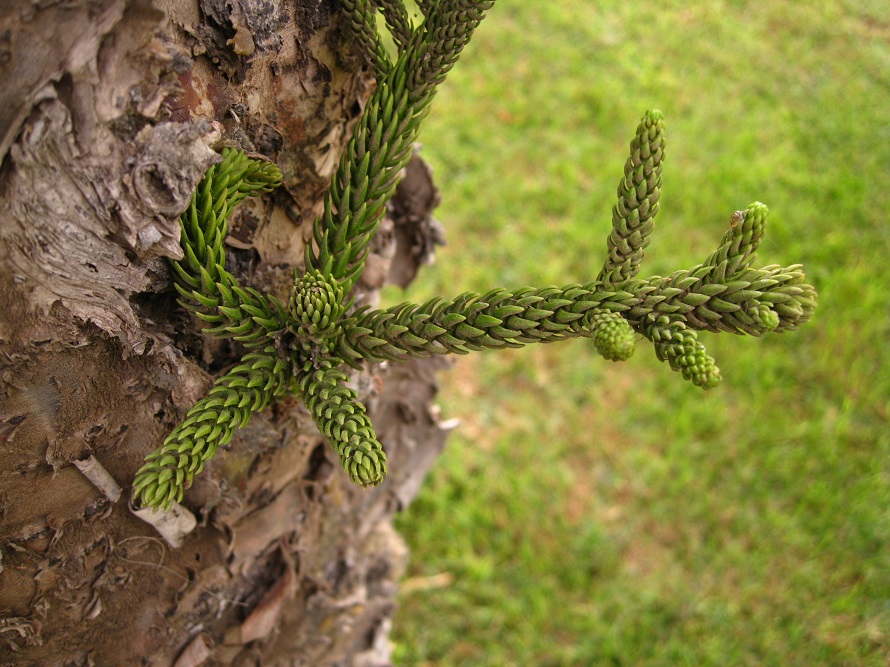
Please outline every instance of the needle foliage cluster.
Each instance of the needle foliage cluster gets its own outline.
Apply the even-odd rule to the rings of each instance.
[[[753,335],[793,330],[809,319],[815,307],[815,289],[806,283],[800,265],[755,267],[756,252],[764,234],[768,208],[757,202],[733,214],[718,248],[700,264],[665,276],[638,277],[659,206],[665,145],[664,119],[659,111],[647,111],[637,128],[619,185],[602,270],[593,282],[558,287],[497,289],[384,309],[356,308],[350,293],[363,270],[369,242],[376,232],[437,90],[494,0],[443,0],[418,3],[424,17],[415,27],[401,2],[392,0],[342,2],[350,16],[355,35],[377,79],[376,88],[342,156],[306,252],[304,273],[296,274],[288,303],[241,286],[227,270],[224,244],[229,213],[243,198],[270,191],[281,182],[276,165],[224,148],[221,162],[210,168],[181,219],[184,259],[170,262],[181,304],[211,325],[210,333],[242,342],[247,351],[239,364],[220,378],[138,471],[133,492],[140,504],[166,509],[179,500],[213,454],[252,416],[285,391],[297,391],[352,482],[364,487],[378,485],[386,476],[386,454],[344,369],[365,364],[589,337],[601,356],[614,362],[628,359],[640,338],[651,341],[657,357],[700,388],[712,388],[721,380],[718,368],[696,336],[697,330]],[[376,12],[381,12],[397,49],[394,57],[384,46],[376,27]]]

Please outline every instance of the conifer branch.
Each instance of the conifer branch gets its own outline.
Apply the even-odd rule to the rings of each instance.
[[[252,414],[263,410],[273,398],[286,389],[291,382],[290,364],[279,357],[273,345],[257,353],[249,353],[243,357],[240,364],[218,379],[206,398],[198,402],[188,413],[185,420],[167,437],[163,445],[148,456],[136,476],[132,493],[145,504],[154,507],[169,508],[173,502],[181,501],[184,490],[190,486],[195,476],[202,471],[206,462],[231,439],[235,429],[246,426]]]
[[[341,360],[322,359],[317,361],[305,361],[299,369],[299,386],[303,399],[319,430],[327,436],[332,447],[338,454],[340,463],[352,482],[364,487],[378,485],[386,475],[386,456],[374,432],[365,407],[358,399],[355,391],[347,386],[348,377],[336,367]]]
[[[376,310],[366,308],[350,313],[349,293],[362,271],[367,251],[435,92],[492,3],[484,0],[444,0],[419,3],[426,19],[413,30],[395,0],[376,0],[401,50],[393,64],[381,57],[371,1],[346,0],[357,38],[381,79],[340,161],[306,253],[306,273],[297,276],[286,304],[239,284],[225,269],[224,241],[230,210],[244,197],[270,191],[281,181],[276,166],[225,148],[221,161],[207,172],[181,219],[183,260],[170,262],[181,304],[212,325],[211,333],[243,342],[248,349],[240,364],[221,377],[137,473],[132,494],[141,504],[163,508],[179,500],[207,461],[256,413],[284,391],[297,391],[352,482],[364,487],[378,485],[386,476],[387,456],[355,391],[350,388],[343,366],[552,342],[588,337],[601,356],[615,362],[630,358],[639,337],[651,341],[657,358],[698,386],[710,389],[720,381],[719,369],[696,337],[697,330],[755,335],[793,330],[810,320],[817,296],[798,265],[753,268],[769,212],[759,201],[733,214],[718,247],[703,263],[667,276],[637,277],[658,211],[664,149],[664,120],[659,111],[647,112],[638,126],[619,187],[603,269],[594,282],[559,287],[504,289]]]
[[[240,151],[227,148],[222,150],[222,160],[210,168],[191,199],[189,207],[180,219],[183,260],[170,262],[176,290],[180,293],[179,303],[203,320],[216,326],[208,331],[222,337],[232,337],[250,346],[262,345],[271,333],[285,327],[285,318],[280,304],[249,288],[244,290],[227,270],[224,242],[227,231],[227,220],[234,206],[247,197],[270,191],[280,185],[281,173],[277,166],[271,163],[250,158]]]
[[[598,328],[607,325],[600,312],[619,313],[636,332],[652,340],[652,326],[666,326],[663,316],[683,319],[685,329],[755,335],[794,329],[808,320],[815,306],[815,291],[805,283],[800,267],[767,266],[762,269],[743,268],[718,285],[709,281],[714,272],[725,268],[725,261],[716,265],[699,265],[690,270],[678,271],[667,278],[631,279],[613,287],[601,281],[559,288],[496,290],[484,295],[466,293],[450,301],[436,299],[423,305],[403,304],[383,310],[361,311],[345,321],[337,351],[344,359],[382,361],[480,350],[581,337],[597,337]],[[772,315],[753,316],[768,311]]]
[[[370,239],[376,232],[385,210],[385,204],[394,192],[401,171],[410,159],[421,121],[425,117],[436,88],[444,79],[493,1],[478,1],[461,3],[443,2],[442,6],[464,4],[467,8],[434,11],[412,35],[411,41],[375,90],[343,155],[325,202],[324,214],[315,222],[314,243],[307,245],[305,264],[319,270],[328,271],[341,282],[347,294],[362,273]]]

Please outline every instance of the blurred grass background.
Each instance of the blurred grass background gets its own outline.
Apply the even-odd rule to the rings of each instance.
[[[636,124],[646,108],[660,108],[666,114],[668,143],[661,211],[641,275],[663,274],[701,262],[716,246],[733,211],[760,199],[772,210],[758,263],[803,263],[821,298],[814,320],[800,331],[758,339],[702,335],[724,374],[720,388],[704,393],[656,360],[649,344],[642,341],[631,361],[614,365],[599,358],[587,340],[468,356],[443,377],[442,414],[463,420],[416,502],[398,519],[413,554],[393,633],[399,665],[887,665],[890,642],[890,89],[890,4],[885,0],[747,2],[740,0],[688,2],[499,0],[441,91],[420,135],[444,197],[437,215],[446,225],[449,243],[409,293],[388,292],[389,303],[505,286],[560,284],[593,280],[601,266],[616,187]]]

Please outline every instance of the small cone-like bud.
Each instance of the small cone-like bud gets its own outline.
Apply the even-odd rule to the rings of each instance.
[[[635,335],[633,330],[625,319],[618,314],[610,311],[598,311],[589,317],[589,327],[594,333],[593,340],[599,354],[610,361],[624,361],[631,357],[635,348]]]
[[[721,380],[720,372],[713,358],[708,355],[704,347],[697,339],[695,332],[687,327],[681,320],[662,316],[645,328],[644,333],[654,344],[657,357],[662,361],[667,361],[672,369],[681,373],[685,379],[702,388],[707,389],[715,387]]]
[[[296,279],[289,303],[289,313],[297,320],[310,336],[319,337],[326,337],[335,331],[344,311],[343,302],[343,289],[333,278],[311,268],[302,278]]]

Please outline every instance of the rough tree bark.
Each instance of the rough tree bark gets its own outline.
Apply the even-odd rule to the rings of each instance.
[[[387,630],[406,549],[391,525],[392,514],[411,501],[445,437],[430,406],[435,390],[435,361],[368,369],[353,376],[388,454],[391,471],[384,485],[364,491],[350,484],[299,401],[282,401],[240,430],[185,497],[199,524],[175,549],[128,507],[129,485],[137,468],[220,373],[241,356],[236,346],[207,337],[176,300],[164,257],[180,257],[178,216],[221,145],[238,145],[274,160],[284,173],[284,185],[271,196],[243,203],[232,219],[228,268],[241,282],[284,298],[346,138],[374,84],[352,49],[348,30],[332,0],[52,0],[0,4],[0,469],[0,665],[387,665]],[[423,163],[415,159],[397,193],[366,266],[358,298],[373,301],[386,280],[406,284],[430,251],[439,231],[429,215],[438,197]]]

